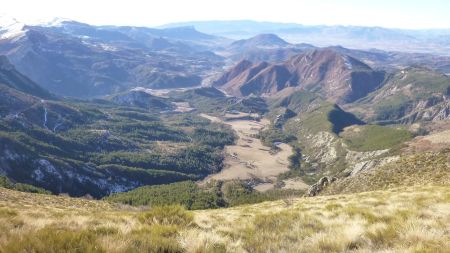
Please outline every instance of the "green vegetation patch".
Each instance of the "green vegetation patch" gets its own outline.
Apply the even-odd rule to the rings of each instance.
[[[8,178],[4,176],[0,176],[0,187],[4,187],[5,188],[19,191],[24,192],[36,193],[45,194],[51,194],[51,192],[46,190],[42,188],[27,184],[19,183],[15,183],[8,179]]]
[[[375,125],[367,125],[363,126],[356,126],[350,127],[340,134],[340,135],[351,150],[360,151],[372,151],[377,150],[390,149],[398,147],[403,143],[409,140],[413,137],[411,133],[406,130],[383,126]]]
[[[148,186],[140,187],[128,192],[114,194],[105,198],[105,199],[109,201],[138,206],[146,205],[153,206],[161,206],[178,204],[183,206],[188,209],[200,209],[217,208],[224,205],[223,204],[215,191],[207,191],[200,189],[193,181],[182,182],[155,186]]]
[[[297,113],[302,111],[306,111],[309,105],[316,100],[321,101],[321,99],[316,94],[304,91],[297,91],[299,92],[295,92],[290,95],[286,97],[274,100],[270,103],[272,108],[283,107],[287,108]]]
[[[165,185],[151,186],[146,186],[137,188],[128,192],[118,193],[113,194],[105,198],[105,200],[113,202],[138,206],[148,205],[152,207],[172,205],[180,205],[187,209],[193,210],[200,209],[208,209],[235,206],[245,204],[249,204],[295,196],[301,196],[304,192],[296,190],[289,190],[275,189],[264,192],[259,192],[253,189],[247,182],[237,181],[223,182],[215,182],[202,187],[191,181],[184,181]]]
[[[229,206],[236,206],[246,204],[251,204],[274,200],[283,199],[288,197],[297,196],[301,196],[304,192],[297,190],[275,189],[263,192],[259,192],[252,189],[248,183],[240,181],[231,181],[223,184],[222,191],[223,197],[228,205]]]
[[[278,143],[276,142],[289,143],[294,141],[298,139],[293,135],[291,135],[285,132],[280,129],[271,127],[260,132],[258,137],[259,137],[264,145],[271,147],[273,149],[277,149],[277,146],[274,144]]]

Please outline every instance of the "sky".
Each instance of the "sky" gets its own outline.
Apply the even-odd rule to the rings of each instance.
[[[174,22],[210,20],[246,20],[267,21],[313,25],[340,25],[377,26],[393,28],[423,29],[428,28],[450,28],[450,0],[291,0],[152,0],[0,0],[0,15],[6,15],[27,23],[39,20],[48,20],[55,17],[67,18],[95,25],[115,25],[156,26]]]

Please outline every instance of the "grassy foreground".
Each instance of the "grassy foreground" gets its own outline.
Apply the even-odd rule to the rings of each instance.
[[[450,252],[450,186],[428,186],[408,187],[354,194],[291,199],[222,209],[189,212],[178,206],[158,207],[146,210],[111,204],[107,202],[21,192],[0,188],[0,252],[263,252]]]

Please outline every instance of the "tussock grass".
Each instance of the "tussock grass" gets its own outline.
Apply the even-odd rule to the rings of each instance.
[[[151,225],[156,224],[174,226],[186,226],[192,223],[193,219],[193,215],[187,212],[184,208],[179,205],[175,205],[173,206],[157,206],[153,208],[147,212],[142,214],[139,218],[140,221]]]
[[[233,252],[450,252],[450,204],[449,200],[450,186],[419,186],[411,187],[397,188],[390,190],[344,195],[323,196],[314,198],[296,199],[291,206],[287,207],[280,201],[224,210],[215,210],[198,212],[195,219],[201,229],[224,235],[225,245],[235,245],[228,251]],[[219,223],[214,217],[220,213],[221,217]]]
[[[106,202],[17,192],[0,187],[0,252],[163,252],[213,253],[232,252],[411,252],[450,252],[450,185],[434,186],[430,185],[398,188],[386,190],[344,195],[322,196],[311,198],[294,198],[288,207],[282,200],[215,210],[186,211],[181,206],[169,206],[157,207],[147,210],[110,204]]]
[[[180,206],[167,206],[144,210],[127,206],[115,205],[102,201],[89,200],[65,197],[26,193],[0,188],[0,241],[0,252],[33,252],[38,253],[43,252],[47,253],[66,252],[136,252],[183,252],[181,245],[178,241],[180,232],[193,222],[193,215]]]
[[[20,234],[14,235],[2,249],[3,252],[15,253],[24,252],[47,253],[55,253],[60,252],[77,253],[106,252],[96,241],[96,234],[92,231],[77,231],[63,230],[56,227],[47,227],[24,235]]]

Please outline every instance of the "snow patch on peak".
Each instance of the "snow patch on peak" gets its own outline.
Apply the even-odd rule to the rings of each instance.
[[[6,16],[0,16],[0,39],[8,39],[22,37],[25,33],[25,24],[21,22],[20,22],[14,18]]]
[[[34,22],[33,21],[33,25],[47,27],[61,27],[63,26],[65,22],[75,22],[74,20],[66,18],[58,17],[53,17],[55,18],[50,18],[38,20]]]
[[[6,27],[13,25],[17,23],[21,23],[18,20],[12,17],[1,15],[0,16],[0,26],[1,28]]]

